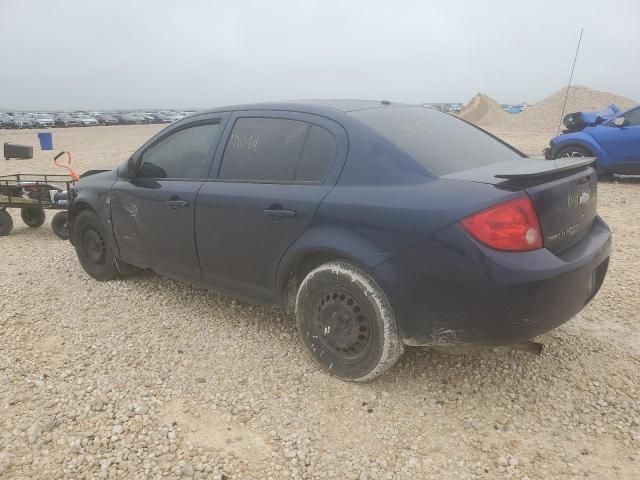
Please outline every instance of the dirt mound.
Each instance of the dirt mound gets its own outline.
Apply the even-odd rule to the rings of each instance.
[[[489,125],[499,123],[506,121],[509,114],[506,113],[498,102],[484,94],[480,93],[473,97],[471,101],[459,112],[458,116],[469,122],[482,125]]]
[[[520,130],[543,133],[553,136],[557,131],[560,122],[560,118],[567,89],[566,87],[530,107],[520,114],[510,115],[502,126]],[[601,110],[613,103],[622,110],[629,108],[638,103],[634,100],[603,91],[593,90],[583,86],[574,86],[570,89],[564,114],[580,111]]]

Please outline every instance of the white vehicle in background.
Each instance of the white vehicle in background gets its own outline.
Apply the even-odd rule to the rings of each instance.
[[[186,113],[182,112],[174,112],[170,114],[170,118],[172,119],[172,122],[174,122],[182,119],[186,117],[187,115]]]
[[[41,113],[36,113],[31,116],[32,125],[37,128],[52,128],[54,125],[54,121],[53,117],[49,114]]]
[[[77,114],[73,117],[79,122],[81,126],[85,127],[92,126],[98,126],[99,124],[98,120],[97,120],[93,117],[92,117],[87,114]]]

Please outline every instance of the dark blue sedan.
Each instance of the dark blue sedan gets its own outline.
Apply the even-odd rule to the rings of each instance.
[[[255,302],[277,304],[296,314],[301,336],[318,365],[340,378],[353,381],[371,380],[393,365],[407,345],[485,344],[496,345],[524,342],[569,320],[593,298],[606,276],[611,240],[610,230],[596,213],[597,177],[590,158],[567,158],[549,162],[529,159],[514,148],[474,126],[452,116],[421,107],[383,102],[349,100],[260,104],[221,108],[199,113],[175,122],[152,138],[118,169],[83,177],[71,195],[70,220],[71,238],[82,266],[94,279],[109,280],[140,267]]]

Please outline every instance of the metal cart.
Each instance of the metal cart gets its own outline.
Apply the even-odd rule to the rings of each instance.
[[[45,210],[61,210],[53,216],[51,224],[52,229],[57,236],[65,240],[69,238],[68,219],[68,195],[75,182],[69,175],[29,174],[16,174],[0,176],[0,236],[9,235],[13,228],[13,220],[6,208],[21,208],[21,216],[24,223],[33,228],[41,227],[45,220]]]

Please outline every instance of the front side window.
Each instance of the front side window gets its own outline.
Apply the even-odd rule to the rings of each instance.
[[[630,111],[626,113],[624,117],[625,119],[625,125],[634,126],[640,125],[640,108],[636,108],[636,109]]]
[[[297,165],[310,130],[310,125],[304,122],[277,118],[240,118],[236,121],[227,143],[221,165],[219,178],[231,180],[258,181],[291,181],[294,177]]]
[[[140,177],[157,178],[184,178],[189,179],[206,178],[213,154],[213,147],[219,136],[221,126],[219,122],[209,124],[201,125],[185,128],[174,133],[155,144],[145,151],[143,155],[140,170]]]

